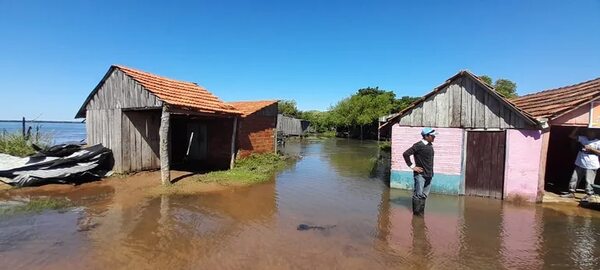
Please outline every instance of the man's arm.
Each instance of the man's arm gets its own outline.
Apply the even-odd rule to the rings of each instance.
[[[410,156],[414,154],[415,152],[414,145],[413,145],[403,153],[403,157],[407,166],[411,167],[412,169],[413,165],[413,164],[411,160],[410,161]]]
[[[410,159],[410,156],[415,154],[414,153],[416,152],[415,145],[413,145],[403,153],[403,157],[407,166],[409,166],[412,170],[416,172],[420,173],[424,170],[420,167],[416,167],[412,162]]]
[[[585,145],[584,147],[585,151],[593,154],[598,155],[600,156],[600,150],[597,149],[591,145]]]

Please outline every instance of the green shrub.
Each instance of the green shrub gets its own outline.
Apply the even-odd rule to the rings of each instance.
[[[380,150],[387,152],[391,152],[391,143],[386,141],[382,142],[380,142],[379,145],[378,144]]]
[[[337,137],[336,136],[336,131],[332,130],[327,130],[329,131],[326,131],[320,134],[320,136],[331,138]]]
[[[38,133],[32,135],[29,140],[24,137],[19,133],[10,133],[5,131],[0,133],[0,153],[3,153],[15,156],[24,157],[35,153],[35,150],[32,148],[31,143],[34,143],[42,147],[50,145],[51,140],[50,136]]]

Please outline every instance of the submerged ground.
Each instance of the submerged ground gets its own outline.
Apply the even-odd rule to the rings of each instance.
[[[372,169],[378,147],[373,143],[339,139],[287,144],[285,151],[303,157],[275,177],[273,181],[248,187],[205,186],[196,192],[148,192],[151,174],[140,174],[126,181],[104,181],[73,187],[32,189],[25,192],[0,191],[0,199],[5,202],[46,196],[69,199],[75,207],[60,211],[0,216],[0,261],[5,269],[52,269],[75,268],[97,269],[118,268],[166,269],[191,268],[216,269],[314,269],[318,268],[379,269],[452,269],[600,269],[600,215],[596,211],[554,204],[543,205],[517,205],[491,199],[432,195],[428,200],[425,219],[414,219],[410,211],[410,193],[388,189],[386,183]],[[299,224],[322,226],[327,229],[297,230]]]

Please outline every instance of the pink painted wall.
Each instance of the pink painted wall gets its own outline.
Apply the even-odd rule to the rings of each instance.
[[[434,173],[441,173],[451,175],[461,175],[463,130],[458,128],[435,128],[439,134],[436,138],[433,144],[435,154],[434,169]],[[422,139],[420,134],[422,127],[407,127],[396,124],[392,128],[392,170],[399,171],[411,171],[404,161],[402,154],[405,150],[409,148],[415,143]]]
[[[505,171],[504,194],[504,198],[510,200],[518,196],[523,198],[531,202],[535,202],[538,189],[538,179],[540,167],[542,141],[541,130],[507,130],[507,145]]]
[[[580,108],[566,114],[552,121],[551,120],[551,125],[566,125],[589,126],[589,116],[590,108],[589,104],[583,106]]]

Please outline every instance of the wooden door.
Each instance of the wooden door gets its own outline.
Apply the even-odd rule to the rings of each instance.
[[[467,131],[466,160],[465,185],[465,195],[489,197],[501,199],[503,194],[505,153],[506,135],[505,131],[498,131],[494,132],[486,131]]]

